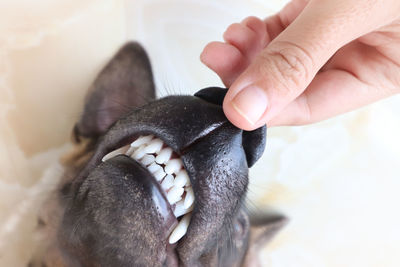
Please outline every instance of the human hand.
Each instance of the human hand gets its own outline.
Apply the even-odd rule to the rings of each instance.
[[[264,20],[253,17],[248,18],[239,23],[230,25],[224,34],[224,42],[213,42],[207,45],[201,55],[201,61],[218,74],[224,83],[229,89],[223,104],[225,114],[232,123],[245,130],[252,130],[266,123],[270,126],[285,125],[302,125],[322,120],[354,109],[400,92],[400,0],[293,0],[277,14]]]

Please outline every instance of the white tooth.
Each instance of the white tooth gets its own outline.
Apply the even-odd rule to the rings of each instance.
[[[119,148],[113,151],[112,151],[104,156],[102,159],[103,162],[108,160],[109,159],[121,154],[126,154],[124,153],[128,150],[128,146],[124,146],[124,147]]]
[[[152,165],[147,166],[147,169],[152,173],[154,173],[161,169],[162,169],[162,167],[156,163],[155,162],[151,164]]]
[[[174,177],[171,175],[167,175],[164,179],[161,184],[162,188],[166,191],[169,189],[174,186]]]
[[[153,174],[157,181],[160,182],[166,175],[166,174],[163,169],[163,168],[160,167],[157,171]]]
[[[148,143],[152,140],[153,136],[154,135],[148,135],[144,136],[141,136],[133,142],[132,142],[130,146],[135,147],[139,147],[144,144]]]
[[[183,215],[192,211],[193,209],[193,205],[191,206],[187,209],[184,207],[184,200],[181,200],[175,204],[174,214],[176,218],[177,218]]]
[[[173,150],[171,148],[167,147],[167,148],[162,149],[157,156],[155,160],[156,160],[157,163],[162,164],[163,164],[169,160],[172,154]]]
[[[181,160],[179,159],[172,159],[167,162],[165,167],[165,171],[167,174],[171,174],[175,172],[176,173],[181,169],[182,165],[183,165]]]
[[[149,165],[155,161],[155,157],[152,155],[146,155],[141,159],[141,163],[146,166]]]
[[[129,147],[129,148],[127,152],[125,154],[129,156],[130,156],[134,153],[137,148],[130,146]]]
[[[175,228],[171,234],[169,238],[169,242],[170,244],[174,244],[186,234],[190,221],[191,217],[191,213],[188,213],[180,220],[178,224]]]
[[[182,169],[184,170],[179,171],[179,172],[176,176],[175,180],[174,181],[174,185],[179,187],[183,187],[188,183],[190,183],[190,180],[188,175],[186,171],[186,170]]]
[[[131,156],[131,158],[135,159],[136,160],[140,160],[145,154],[144,150],[145,146],[144,144],[143,146],[142,146],[135,151]]]
[[[184,208],[187,209],[193,204],[194,200],[194,193],[192,187],[188,187],[185,189],[186,193],[184,203]]]
[[[179,201],[175,204],[175,208],[174,211],[173,211],[176,218],[177,218],[182,215],[185,214],[184,204],[184,200],[183,199]]]
[[[179,187],[175,187],[175,186],[169,190],[167,194],[167,198],[170,204],[172,205],[179,201],[182,197],[183,192],[184,194],[184,189]]]
[[[157,139],[154,139],[149,143],[145,149],[145,153],[151,154],[156,153],[160,151],[163,145],[163,141],[161,139],[155,138]]]

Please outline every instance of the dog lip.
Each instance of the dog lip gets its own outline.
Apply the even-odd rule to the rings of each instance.
[[[162,190],[161,186],[150,171],[135,160],[128,156],[124,155],[119,155],[108,161],[115,161],[124,164],[124,166],[130,166],[136,169],[131,172],[137,172],[139,167],[139,172],[147,174],[145,176],[139,175],[133,175],[132,177],[139,182],[145,186],[150,189],[151,199],[157,209],[157,211],[163,220],[163,224],[161,225],[164,229],[165,233],[162,241],[168,243],[168,238],[171,233],[175,227],[178,223],[177,219],[174,214],[171,206],[167,199],[165,192]]]
[[[124,155],[119,155],[113,158],[117,160],[117,157],[122,157],[124,161],[126,160],[129,164],[133,164],[141,168],[141,170],[148,173],[148,177],[142,180],[140,176],[138,176],[137,179],[141,179],[141,182],[150,184],[151,188],[151,192],[152,200],[155,204],[159,213],[164,220],[163,226],[167,226],[160,230],[164,232],[163,239],[159,241],[165,243],[166,250],[166,254],[167,258],[165,263],[168,263],[168,266],[173,267],[178,267],[180,262],[179,255],[176,250],[176,248],[180,241],[171,245],[168,241],[168,239],[171,233],[175,228],[178,223],[178,220],[175,216],[172,210],[172,206],[167,199],[165,192],[157,181],[154,176],[149,170],[134,159],[128,156]]]
[[[117,140],[113,140],[110,142],[105,143],[103,148],[95,154],[101,154],[96,156],[98,163],[101,158],[105,155],[110,152],[121,147],[128,145],[138,138],[140,136],[148,135],[152,135],[157,138],[161,139],[168,147],[172,148],[175,153],[180,157],[194,144],[198,142],[205,137],[217,129],[221,127],[228,122],[218,122],[212,124],[208,127],[199,133],[194,139],[187,143],[183,146],[179,147],[173,142],[162,133],[152,130],[146,130],[131,132],[127,137],[125,136]]]
[[[167,97],[150,103],[139,109],[134,110],[126,116],[117,121],[107,132],[101,139],[94,156],[94,165],[99,164],[101,157],[111,151],[128,143],[140,135],[153,135],[159,138],[179,155],[191,145],[229,122],[226,118],[220,106],[205,101],[197,97],[191,96],[180,96],[179,98]]]
[[[140,163],[128,156],[122,154],[114,157],[102,163],[103,164],[111,164],[116,168],[121,168],[130,173],[135,173],[138,175],[133,175],[128,179],[133,179],[144,186],[147,190],[149,198],[153,204],[155,209],[158,214],[157,218],[160,220],[159,229],[155,229],[161,233],[162,237],[159,242],[163,243],[166,250],[166,262],[168,262],[168,266],[175,267],[179,266],[179,256],[175,249],[178,244],[171,244],[167,241],[170,235],[178,223],[178,221],[174,214],[171,206],[167,199],[165,192],[162,190],[161,186],[150,171]]]
[[[157,206],[161,207],[158,210],[161,214],[162,217],[166,219],[165,223],[169,226],[164,236],[163,240],[160,242],[165,242],[166,246],[166,250],[168,266],[175,267],[179,267],[179,255],[176,250],[176,248],[180,241],[176,242],[178,243],[171,244],[167,241],[172,232],[175,228],[178,223],[178,220],[172,211],[172,207],[167,198],[165,191],[161,187],[161,186],[157,181],[152,173],[150,173],[148,169],[143,166],[138,162],[130,157],[125,156],[139,165],[144,169],[149,172],[151,179],[150,177],[151,182],[154,187],[152,187],[153,192],[152,197],[153,202],[157,203]],[[162,207],[164,205],[167,207],[165,208]]]
[[[151,135],[155,139],[160,139],[166,145],[174,151],[179,158],[183,155],[178,151],[171,148],[163,136],[159,134],[154,131],[147,131],[143,132],[140,131],[133,133],[131,137],[120,140],[117,145],[113,145],[111,151],[107,150],[107,154],[101,156],[103,157],[112,151],[119,148],[120,144],[122,144],[121,148],[129,145],[136,140],[141,136],[146,136]],[[152,181],[156,185],[155,187],[158,191],[158,193],[163,195],[166,200],[168,199],[166,191],[162,189],[160,182],[156,179],[155,175],[145,167],[137,160],[131,156],[127,155],[121,154],[122,155],[137,163],[148,171]],[[212,125],[213,127],[208,128],[208,131],[203,131],[200,139],[208,134],[218,127],[220,124],[216,125]],[[174,204],[170,204],[168,200],[167,201],[167,205],[169,210],[174,210]],[[171,226],[172,230],[168,231],[168,238],[175,228],[176,224],[175,223],[172,227]],[[179,222],[178,218],[181,216],[176,217],[173,211],[172,216]],[[196,141],[190,143],[187,147],[189,147],[195,143],[196,143],[198,139],[194,140]],[[191,182],[193,181],[192,176],[187,174]],[[185,162],[182,162],[184,170],[186,170]],[[192,190],[195,191],[193,188],[192,186]]]
[[[84,169],[80,172],[78,176],[74,182],[73,186],[78,186],[89,174],[92,170],[102,162],[102,158],[110,152],[114,150],[127,145],[131,143],[135,140],[140,136],[147,135],[152,135],[160,139],[169,147],[180,157],[182,158],[184,168],[187,169],[187,167],[183,158],[183,157],[190,148],[202,140],[210,134],[221,127],[227,123],[225,122],[217,122],[212,124],[208,127],[202,131],[200,131],[198,135],[189,142],[185,143],[184,147],[180,147],[179,146],[177,150],[176,142],[174,145],[173,139],[169,136],[165,137],[164,132],[151,129],[147,126],[145,130],[130,131],[126,128],[124,134],[118,138],[113,138],[112,136],[107,138],[102,138],[99,143],[97,149],[92,157]],[[188,172],[189,178],[192,184],[195,178],[192,173]],[[154,174],[151,174],[152,179],[155,180]],[[196,189],[192,186],[194,192]],[[133,161],[138,162],[133,159]]]

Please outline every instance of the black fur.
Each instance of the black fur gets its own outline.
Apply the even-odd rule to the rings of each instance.
[[[69,266],[241,266],[249,246],[250,226],[249,219],[243,208],[248,184],[248,170],[261,156],[265,148],[266,126],[248,133],[237,128],[226,119],[221,106],[227,89],[212,87],[201,90],[193,96],[170,96],[154,101],[154,86],[149,61],[143,49],[136,43],[130,43],[123,47],[100,74],[88,94],[82,117],[75,127],[75,139],[88,138],[93,140],[89,153],[93,153],[83,169],[74,173],[72,179],[66,182],[60,194],[62,204],[65,210],[58,233],[58,241]],[[187,234],[174,246],[168,244],[167,240],[171,227],[176,221],[163,193],[148,170],[129,157],[118,156],[106,162],[101,162],[102,157],[109,152],[132,141],[136,136],[152,134],[160,138],[180,156],[190,177],[196,199],[191,222]]]

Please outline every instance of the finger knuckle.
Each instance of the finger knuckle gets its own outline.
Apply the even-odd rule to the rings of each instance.
[[[309,80],[310,76],[309,70],[313,65],[312,59],[306,50],[297,45],[284,42],[286,43],[277,43],[261,55],[261,60],[268,64],[260,64],[260,70],[261,75],[271,75],[271,71],[275,77],[270,77],[282,85],[280,89],[286,90],[290,92],[304,86],[306,81]]]

